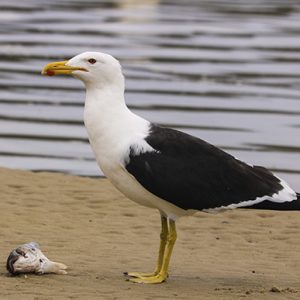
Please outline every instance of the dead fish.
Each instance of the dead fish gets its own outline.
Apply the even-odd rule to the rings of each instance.
[[[24,244],[13,250],[10,254],[7,260],[6,267],[9,272],[13,275],[16,275],[26,273],[44,274],[48,273],[63,274],[67,274],[66,269],[68,268],[65,264],[54,262],[48,259],[42,252],[38,243],[34,242],[29,242],[31,243]]]

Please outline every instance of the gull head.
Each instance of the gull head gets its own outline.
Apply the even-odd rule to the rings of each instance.
[[[108,85],[123,84],[124,79],[122,73],[121,66],[118,60],[108,54],[99,52],[84,52],[74,57],[69,60],[50,63],[45,66],[42,71],[43,75],[51,76],[58,75],[72,75],[85,83],[86,87],[91,87],[102,88]]]

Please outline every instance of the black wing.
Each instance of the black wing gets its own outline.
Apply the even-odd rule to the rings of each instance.
[[[280,183],[280,180],[265,168],[257,166],[250,166],[236,159],[232,156],[208,143],[202,140],[184,133],[171,129],[152,125],[150,134],[146,139],[147,143],[153,147],[158,152],[148,152],[137,155],[131,152],[129,159],[130,159],[126,166],[127,171],[133,175],[139,183],[152,193],[161,198],[183,209],[196,209],[200,210],[235,204],[245,201],[257,199],[257,197],[270,196],[283,188]]]

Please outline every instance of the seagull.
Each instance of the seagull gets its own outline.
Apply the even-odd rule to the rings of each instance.
[[[49,63],[43,69],[42,74],[50,76],[57,75],[72,75],[82,81],[86,88],[86,95],[84,111],[84,122],[91,146],[99,166],[105,175],[117,189],[130,199],[144,206],[158,209],[161,217],[161,225],[160,244],[156,269],[150,273],[126,272],[127,280],[138,283],[160,283],[166,281],[168,274],[168,269],[172,252],[177,236],[175,222],[180,217],[192,214],[198,211],[207,212],[217,212],[237,208],[253,208],[283,210],[300,210],[300,194],[295,192],[287,183],[263,167],[250,165],[239,160],[227,153],[201,139],[173,129],[160,126],[144,119],[130,111],[126,105],[124,99],[125,81],[119,61],[109,54],[97,52],[84,52],[67,61]]]

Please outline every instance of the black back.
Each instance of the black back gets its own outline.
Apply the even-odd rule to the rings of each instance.
[[[196,209],[200,210],[205,209],[219,207],[254,199],[268,195],[270,196],[282,189],[279,179],[266,169],[262,167],[256,166],[251,167],[216,147],[202,140],[184,133],[171,129],[152,125],[150,134],[146,139],[147,143],[159,152],[148,152],[138,155],[134,155],[133,150],[130,154],[130,159],[126,166],[127,171],[132,174],[141,185],[155,195],[183,209]]]

